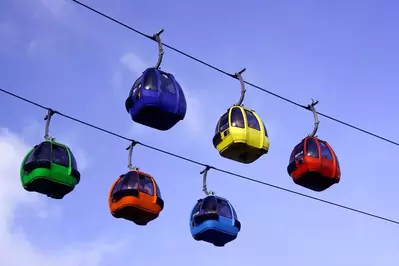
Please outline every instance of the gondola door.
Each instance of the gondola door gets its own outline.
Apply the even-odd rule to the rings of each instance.
[[[168,110],[171,112],[176,112],[179,106],[178,98],[176,95],[176,89],[173,80],[165,74],[161,72],[160,75],[160,81],[159,79],[160,85],[160,99],[163,105],[166,106],[172,106],[176,107],[174,109],[176,110]]]
[[[247,129],[247,137],[248,145],[257,146],[259,146],[260,143],[259,142],[263,140],[258,137],[259,136],[257,131],[258,131],[262,130],[260,128],[259,122],[256,117],[251,111],[247,110],[245,110],[245,112],[247,124],[246,131]]]
[[[323,141],[319,140],[320,152],[320,161],[321,159],[322,172],[324,176],[331,176],[333,172],[335,172],[333,161],[333,156],[330,151],[326,144]]]

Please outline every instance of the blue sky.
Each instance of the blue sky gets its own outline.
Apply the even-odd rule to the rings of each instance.
[[[165,200],[165,208],[158,219],[143,228],[122,220],[116,220],[108,213],[107,196],[111,183],[127,169],[127,142],[54,115],[50,134],[71,147],[77,158],[83,177],[75,191],[59,202],[22,190],[18,174],[20,161],[29,148],[42,140],[44,127],[44,111],[5,95],[0,95],[0,202],[0,251],[0,265],[65,265],[72,266],[161,264],[186,265],[240,265],[244,264],[351,266],[399,265],[399,232],[397,226],[215,172],[209,172],[209,189],[229,199],[237,211],[242,227],[238,239],[223,248],[192,240],[188,223],[189,213],[198,198],[202,197],[200,167],[138,146],[133,152],[133,163],[156,178]],[[133,82],[147,66],[155,65],[157,54],[156,44],[68,1],[54,0],[4,0],[0,4],[0,87],[24,96],[67,114],[161,148],[222,168],[301,192],[399,220],[396,201],[398,180],[395,175],[398,148],[320,117],[318,137],[329,142],[339,157],[342,171],[341,183],[322,193],[311,192],[294,184],[285,171],[292,148],[312,130],[313,119],[310,113],[249,87],[243,104],[257,111],[264,121],[269,132],[271,145],[269,153],[251,165],[243,165],[220,157],[211,142],[216,122],[221,114],[239,98],[239,83],[165,48],[163,69],[173,73],[184,89],[188,103],[187,118],[168,132],[160,132],[132,123],[124,107],[124,101]],[[395,1],[359,0],[315,1],[189,1],[173,0],[163,4],[146,1],[97,1],[85,2],[149,34],[164,28],[163,41],[232,73],[246,67],[243,78],[303,104],[310,104],[310,97],[319,100],[318,110],[398,141],[399,129],[396,125],[399,51],[398,16],[399,4]]]

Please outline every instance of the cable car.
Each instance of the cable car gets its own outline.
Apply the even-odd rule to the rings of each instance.
[[[224,198],[213,195],[209,195],[206,197],[199,200],[191,212],[190,223],[190,228],[193,238],[198,241],[204,241],[212,244],[218,247],[222,247],[228,243],[236,239],[238,234],[241,229],[241,224],[238,220],[236,212],[230,202]]]
[[[186,113],[187,105],[183,90],[172,74],[162,71],[159,69],[163,56],[163,52],[162,43],[159,36],[163,31],[163,29],[152,37],[158,42],[159,53],[158,51],[158,61],[155,67],[149,68],[144,71],[142,76],[137,79],[130,90],[129,96],[125,102],[125,106],[133,121],[140,124],[156,129],[165,131],[170,129],[180,121],[184,119]]]
[[[245,94],[245,85],[241,75],[245,70],[245,68],[234,75],[240,80],[241,88],[241,96],[239,101],[228,109],[220,118],[216,126],[213,142],[214,147],[218,150],[221,156],[235,161],[247,164],[254,162],[263,155],[267,153],[269,149],[269,139],[265,125],[255,111],[242,106]]]
[[[325,141],[315,137],[318,127],[319,122],[317,116],[317,114],[313,106],[318,103],[313,100],[312,106],[307,106],[314,112],[315,122],[315,127],[313,133],[303,139],[300,143],[296,145],[291,154],[287,171],[295,183],[311,190],[320,192],[325,190],[334,184],[339,183],[341,175],[341,172],[338,159],[334,151],[329,144]]]
[[[112,185],[109,195],[109,207],[112,215],[116,218],[122,218],[133,222],[138,225],[144,226],[149,222],[157,218],[164,207],[164,201],[162,200],[159,187],[152,176],[135,168],[125,174],[120,176]]]
[[[27,153],[21,165],[20,173],[22,185],[25,190],[32,192],[37,192],[48,196],[55,199],[61,199],[73,190],[80,180],[80,174],[78,170],[76,161],[72,152],[68,147],[51,139],[48,139],[37,145]]]
[[[339,183],[341,174],[338,159],[330,145],[326,142],[315,137],[308,136],[301,141],[294,149],[291,154],[289,164],[287,168],[288,174],[292,177],[294,182],[299,185],[315,191],[322,191],[328,188],[334,184]]]
[[[254,162],[263,155],[267,153],[269,148],[269,141],[266,127],[255,111],[239,106],[233,106],[228,109],[226,113],[222,115],[218,122],[215,130],[215,134],[213,138],[213,145],[219,152],[221,156],[232,160],[247,164]]]
[[[160,70],[155,68],[150,68],[145,70],[142,76],[137,79],[133,86],[125,103],[126,109],[131,116],[132,120],[140,124],[160,130],[168,130],[185,117],[187,107],[185,97],[182,89],[172,74]]]

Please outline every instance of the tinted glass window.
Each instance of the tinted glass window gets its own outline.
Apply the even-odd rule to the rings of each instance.
[[[120,178],[114,186],[112,193],[112,195],[115,195],[116,192],[120,191],[120,188],[123,181],[123,179],[124,175],[122,178]]]
[[[53,144],[52,147],[52,161],[53,163],[67,167],[69,167],[69,156],[67,151],[66,148],[56,145]]]
[[[217,202],[215,197],[211,196],[212,197],[206,197],[203,202],[202,207],[201,213],[213,213],[217,212]]]
[[[25,165],[26,165],[32,162],[32,160],[33,162],[35,158],[34,153],[35,155],[35,151],[38,147],[39,146],[35,146],[35,148],[33,150],[26,159],[25,161]]]
[[[240,128],[244,128],[244,120],[242,112],[240,108],[233,108],[231,112],[231,126]]]
[[[235,220],[238,220],[238,217],[236,212],[234,208],[232,207],[233,212],[233,216]]]
[[[130,94],[128,95],[132,96],[132,95],[135,91],[136,89],[141,87],[142,77],[142,76],[138,78],[133,85],[130,91]]]
[[[230,207],[226,200],[217,199],[218,205],[218,209],[219,215],[220,215],[227,218],[232,218],[232,214],[230,208]]]
[[[69,149],[70,156],[71,160],[71,165],[72,169],[78,170],[77,163],[75,158],[71,150]]]
[[[153,69],[151,69],[147,71],[145,75],[143,85],[144,85],[144,89],[149,90],[153,90],[157,91],[158,89],[158,79],[157,81],[158,76],[156,71]]]
[[[161,88],[164,92],[168,92],[174,94],[176,93],[176,90],[172,79],[170,78],[165,74],[161,74],[160,77]]]
[[[322,157],[328,160],[333,160],[332,154],[331,154],[329,149],[323,142],[319,141],[321,150],[321,153]]]
[[[215,129],[215,136],[218,132],[219,124],[219,120],[218,122]]]
[[[194,208],[193,207],[192,216],[193,217],[199,214],[200,209],[202,202],[203,201],[198,201]]]
[[[247,118],[248,127],[252,128],[256,130],[260,130],[260,126],[258,121],[257,119],[251,111],[245,110],[245,111]]]
[[[140,185],[140,191],[147,194],[152,195],[154,195],[154,188],[152,180],[147,176],[141,174],[139,175]]]
[[[262,122],[265,134],[266,137],[268,137],[268,134],[264,123]]]
[[[51,146],[50,142],[46,142],[48,141],[41,143],[41,144],[36,146],[28,157],[25,162],[25,164],[27,164],[33,161],[41,161],[45,160],[49,161],[51,157]]]
[[[313,157],[318,159],[319,155],[318,149],[316,141],[312,138],[308,138],[306,142],[306,152],[307,156]]]
[[[153,180],[155,184],[156,188],[156,193],[157,197],[162,198],[159,186],[158,185],[155,180]]]
[[[297,160],[301,158],[302,156],[303,158],[303,141],[296,146],[295,147],[292,152],[290,158],[289,163],[294,162],[292,161]]]
[[[113,194],[121,190],[132,189],[137,189],[138,187],[137,173],[133,171],[132,171],[124,175],[123,175],[115,185],[113,190]]]
[[[228,113],[230,112],[226,112],[220,119],[219,126],[219,132],[222,132],[227,129],[229,125],[228,124]]]

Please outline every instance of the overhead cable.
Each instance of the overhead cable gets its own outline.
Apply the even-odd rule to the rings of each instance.
[[[135,143],[135,145],[140,145],[149,149],[154,150],[167,155],[198,165],[220,172],[243,179],[252,182],[266,186],[300,196],[337,207],[361,214],[366,216],[371,217],[391,223],[399,225],[399,221],[391,219],[368,212],[357,209],[344,205],[333,202],[285,188],[252,178],[233,172],[207,164],[201,162],[175,153],[170,152],[166,150],[149,145],[139,141],[135,140],[114,132],[79,119],[60,112],[54,109],[47,107],[32,100],[28,99],[4,89],[0,88],[0,92],[4,93],[35,106],[66,118],[94,129],[108,134],[124,140],[129,141],[129,143]]]

